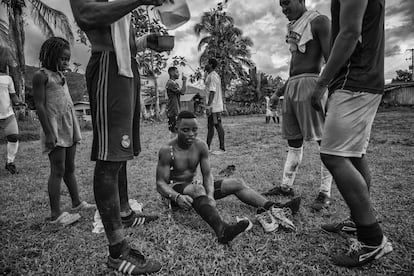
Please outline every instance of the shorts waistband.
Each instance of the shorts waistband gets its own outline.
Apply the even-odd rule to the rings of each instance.
[[[317,78],[319,77],[319,74],[311,73],[306,73],[297,75],[294,76],[289,78],[288,81],[294,80],[297,79],[310,77]]]

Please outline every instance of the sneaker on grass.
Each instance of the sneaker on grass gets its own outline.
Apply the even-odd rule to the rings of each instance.
[[[287,217],[290,216],[292,214],[290,209],[286,208],[278,208],[274,206],[273,205],[270,209],[270,211],[272,215],[276,220],[279,225],[288,230],[296,231],[296,228],[292,221]]]
[[[223,229],[222,233],[220,234],[218,238],[218,242],[223,244],[227,244],[231,241],[238,235],[243,232],[247,229],[249,225],[249,221],[245,220],[243,220],[236,223],[237,224],[226,225]]]
[[[152,273],[157,272],[161,269],[161,265],[158,261],[150,259],[145,258],[143,254],[137,250],[131,248],[127,248],[118,258],[113,258],[110,256],[108,256],[107,266],[124,274],[129,275],[139,275]]]
[[[377,246],[369,246],[364,244],[356,239],[351,239],[351,244],[349,249],[347,253],[340,254],[332,257],[332,261],[338,266],[351,267],[361,266],[371,261],[376,260],[389,253],[393,251],[392,245],[384,235],[381,244]]]
[[[265,211],[256,215],[256,218],[257,220],[263,228],[266,233],[272,232],[278,229],[279,226],[275,218],[271,215],[269,211]]]
[[[126,217],[121,217],[122,225],[123,223],[124,228],[131,227],[135,227],[140,225],[147,224],[158,219],[158,216],[156,215],[150,215],[138,214],[133,211],[132,210],[131,214]]]
[[[5,168],[5,169],[9,171],[9,173],[14,174],[18,174],[18,172],[16,166],[13,162],[9,163],[6,163]]]
[[[78,221],[81,217],[78,213],[73,213],[73,214],[66,212],[62,212],[61,215],[54,220],[51,220],[50,223],[52,224],[65,226],[70,225]]]
[[[268,196],[292,196],[292,198],[295,194],[293,189],[292,188],[284,189],[280,186],[277,186],[270,189],[270,190],[264,193],[263,194],[263,195]]]
[[[350,218],[348,218],[340,222],[336,223],[329,224],[325,224],[321,226],[322,230],[333,233],[338,233],[342,232],[353,235],[356,234],[356,225],[354,221]]]
[[[314,211],[319,211],[323,209],[323,208],[327,208],[330,204],[331,201],[329,196],[321,192],[320,192],[317,197],[312,204],[311,207]]]
[[[298,212],[300,208],[301,198],[300,196],[293,198],[292,200],[285,203],[281,204],[280,203],[276,204],[276,207],[281,208],[287,208],[291,210],[292,215],[294,215]]]
[[[226,153],[226,151],[222,149],[218,149],[220,150],[212,151],[211,154],[216,155],[221,155]]]

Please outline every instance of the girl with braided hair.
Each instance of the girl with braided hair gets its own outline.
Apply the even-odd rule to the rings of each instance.
[[[65,39],[57,37],[51,37],[42,44],[39,57],[41,65],[41,69],[36,72],[33,77],[33,89],[34,99],[38,116],[42,127],[41,136],[42,152],[48,154],[50,163],[51,170],[48,182],[48,189],[51,211],[51,223],[63,225],[69,225],[79,220],[80,216],[77,212],[83,209],[95,208],[95,206],[84,201],[80,201],[77,184],[74,171],[75,165],[76,144],[81,141],[81,134],[79,124],[77,120],[73,104],[63,72],[68,69],[69,62],[71,53],[69,43]],[[68,188],[72,203],[72,211],[75,213],[62,212],[60,208],[60,192],[62,178]]]

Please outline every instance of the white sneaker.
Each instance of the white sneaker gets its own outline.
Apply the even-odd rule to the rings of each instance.
[[[256,218],[263,228],[265,232],[272,232],[278,229],[279,226],[275,218],[271,215],[269,211],[266,211],[256,215]]]
[[[270,210],[270,211],[272,215],[276,220],[278,224],[279,224],[286,229],[296,231],[296,228],[292,221],[286,216],[292,215],[290,209],[286,208],[278,208],[274,206],[272,206]]]
[[[218,150],[210,152],[215,155],[221,155],[226,153],[226,151],[221,149]]]

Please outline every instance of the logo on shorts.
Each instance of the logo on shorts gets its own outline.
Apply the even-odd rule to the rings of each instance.
[[[121,142],[121,146],[124,148],[129,148],[131,143],[130,139],[128,135],[123,135],[122,138]]]

